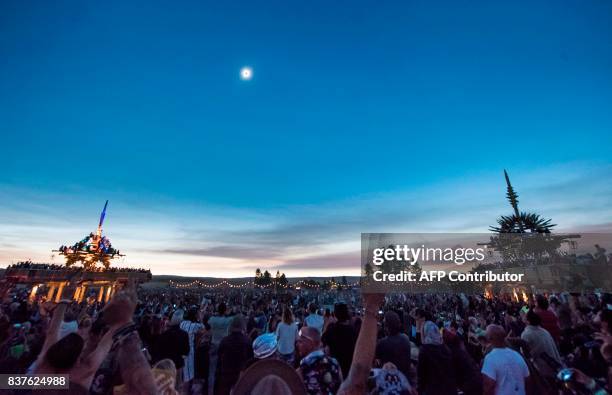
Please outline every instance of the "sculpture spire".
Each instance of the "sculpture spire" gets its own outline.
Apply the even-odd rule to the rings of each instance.
[[[100,216],[99,224],[97,229],[97,233],[96,233],[100,238],[102,231],[102,226],[105,218],[107,206],[108,206],[108,200],[106,200],[106,202]]]
[[[512,215],[508,216],[503,215],[497,220],[498,226],[493,226],[489,229],[497,233],[524,233],[528,231],[532,233],[550,233],[555,224],[551,224],[551,220],[543,218],[538,214],[526,212],[520,212],[518,206],[518,196],[511,183],[507,172],[504,168],[504,174],[507,187],[507,191],[506,196],[512,207],[514,212]]]
[[[507,172],[504,168],[504,174],[507,186],[507,197],[513,209],[516,216],[519,217],[518,200],[518,195],[514,190],[513,186],[512,186]]]

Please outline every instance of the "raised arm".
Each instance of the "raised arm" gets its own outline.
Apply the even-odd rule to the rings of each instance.
[[[65,312],[67,308],[69,302],[63,299],[53,310],[52,316],[47,332],[43,346],[40,355],[44,356],[49,348],[59,340],[59,331],[62,323],[64,319]]]
[[[79,363],[70,373],[71,380],[80,384],[85,388],[90,388],[94,375],[112,347],[113,341],[113,335],[116,328],[112,328],[107,331],[99,342],[96,348],[90,353],[82,358]]]
[[[140,348],[140,340],[138,334],[134,331],[124,339],[119,348],[118,359],[122,378],[128,389],[128,393],[138,395],[152,395],[158,392],[155,380],[148,362]]]
[[[133,394],[156,394],[157,390],[154,379],[149,364],[142,351],[140,339],[136,331],[134,330],[121,339],[118,348],[118,361],[123,381],[128,386],[128,393]],[[104,309],[104,318],[105,322],[116,329],[123,328],[133,323],[132,319],[137,302],[136,290],[134,282],[130,279],[126,287],[117,293]]]
[[[365,311],[364,317],[356,343],[355,349],[352,362],[348,376],[343,382],[337,394],[362,394],[367,392],[367,380],[375,355],[377,340],[377,315],[378,309],[384,298],[384,294],[363,294]]]

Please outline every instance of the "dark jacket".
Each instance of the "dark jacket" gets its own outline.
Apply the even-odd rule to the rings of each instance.
[[[426,395],[457,395],[457,390],[456,379],[453,364],[452,354],[449,348],[444,345],[425,344],[421,346],[419,353],[419,358],[417,366],[418,386],[418,393]]]
[[[409,338],[406,334],[399,333],[395,335],[388,336],[378,341],[376,349],[376,358],[380,360],[383,365],[388,362],[392,362],[407,378],[410,377],[411,355],[411,346]]]
[[[456,342],[449,345],[449,347],[452,353],[454,368],[458,387],[462,390],[465,395],[479,395],[483,393],[483,389],[482,376],[479,368],[459,340]]]
[[[329,325],[326,331],[324,332],[321,340],[323,344],[329,347],[330,355],[336,359],[339,363],[344,377],[348,377],[348,373],[351,365],[357,337],[357,334],[353,326],[346,322],[337,322]]]
[[[174,325],[161,334],[155,337],[152,343],[154,345],[151,351],[152,358],[154,363],[160,360],[168,358],[173,361],[177,369],[184,367],[184,359],[183,357],[188,355],[190,350],[189,339],[188,334],[177,325]]]
[[[253,352],[250,339],[241,332],[231,332],[228,336],[224,337],[219,344],[215,383],[215,394],[229,394],[232,387],[237,381],[241,372],[246,366],[247,361],[253,357]]]

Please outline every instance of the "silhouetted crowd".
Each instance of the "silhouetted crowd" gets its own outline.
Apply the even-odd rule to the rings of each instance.
[[[105,236],[101,236],[91,233],[90,234],[78,242],[71,246],[61,245],[58,250],[65,254],[70,254],[80,252],[102,253],[112,255],[120,255],[120,251],[112,247],[110,240]]]
[[[105,268],[101,266],[97,266],[86,269],[82,266],[69,266],[56,264],[42,263],[34,263],[30,261],[25,261],[7,266],[7,269],[18,269],[41,270],[66,271],[71,271],[76,272],[83,271],[108,272],[112,273],[117,272],[149,273],[150,273],[150,270],[141,268],[123,267],[118,267],[112,266],[108,268]]]
[[[142,288],[127,287],[106,303],[98,302],[93,289],[82,304],[67,300],[55,303],[44,300],[44,295],[31,296],[28,289],[14,289],[4,298],[0,313],[0,373],[70,374],[70,390],[61,393],[98,394],[421,394],[606,394],[610,388],[610,368],[612,360],[612,299],[607,293],[530,295],[526,301],[515,295],[415,294],[363,294],[357,289],[323,290],[207,289]]]

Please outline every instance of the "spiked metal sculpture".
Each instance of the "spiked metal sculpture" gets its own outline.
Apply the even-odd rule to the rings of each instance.
[[[497,233],[549,233],[557,225],[551,223],[551,219],[545,219],[538,214],[525,212],[520,212],[518,206],[518,195],[515,191],[510,181],[507,171],[503,170],[507,187],[507,191],[506,196],[514,212],[512,215],[506,216],[503,215],[497,220],[498,226],[491,226],[490,230]]]

